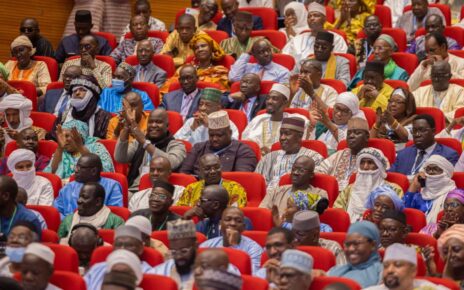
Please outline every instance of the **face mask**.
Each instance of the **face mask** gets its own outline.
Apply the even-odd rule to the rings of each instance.
[[[23,187],[21,188],[27,189],[31,187],[34,181],[35,175],[36,177],[35,167],[33,166],[30,170],[26,171],[22,171],[14,170],[13,173],[13,179],[17,182],[18,186]]]
[[[85,96],[83,99],[73,98],[70,99],[70,103],[72,107],[78,111],[83,111],[86,107],[90,101],[93,96],[93,94],[89,91],[87,91]]]
[[[23,257],[25,252],[25,247],[18,247],[20,248],[15,247],[11,247],[7,246],[5,250],[6,255],[12,263],[18,263],[22,262]]]
[[[117,79],[112,79],[112,87],[116,92],[121,93],[125,90],[125,82],[123,80]]]

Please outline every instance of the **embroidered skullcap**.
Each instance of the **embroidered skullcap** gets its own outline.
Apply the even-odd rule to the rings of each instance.
[[[298,250],[292,249],[288,249],[283,252],[280,263],[280,268],[291,268],[296,270],[302,273],[310,275],[312,271],[313,267],[313,261],[314,261],[312,256],[304,252]]]
[[[35,54],[36,50],[35,48],[34,48],[32,43],[28,37],[24,35],[20,35],[14,39],[10,46],[10,47],[12,51],[15,47],[24,46],[29,47],[31,50],[30,54],[31,56]]]
[[[221,111],[214,112],[208,115],[208,129],[220,129],[230,127],[230,122],[229,117],[227,112],[223,110],[219,110]]]
[[[137,286],[136,282],[136,278],[133,274],[119,271],[111,271],[113,272],[106,273],[104,276],[102,285],[114,285],[128,288],[129,289],[133,289]]]
[[[138,215],[128,219],[125,224],[127,226],[131,226],[135,227],[141,231],[143,233],[147,235],[151,235],[152,231],[152,225],[149,219],[144,216]]]
[[[384,76],[384,63],[380,61],[369,61],[365,63],[367,64],[366,65],[364,71],[365,72],[369,71],[373,71],[378,73]]]
[[[39,243],[30,243],[26,248],[24,254],[29,254],[34,255],[38,257],[52,265],[54,264],[55,257],[55,253],[47,246],[43,244]]]
[[[285,97],[288,101],[290,97],[290,90],[288,86],[282,84],[276,83],[272,85],[270,92],[275,91],[285,96]]]
[[[343,92],[336,97],[335,104],[342,104],[349,108],[352,113],[352,119],[357,118],[366,119],[365,115],[363,111],[359,109],[359,99],[356,95],[351,92]]]
[[[415,247],[411,247],[403,244],[397,243],[395,243],[386,248],[383,260],[383,262],[392,261],[405,261],[417,266],[417,255]]]
[[[25,161],[31,161],[33,166],[34,165],[36,160],[36,156],[35,153],[27,149],[24,149],[20,148],[15,150],[8,156],[7,163],[7,167],[8,167],[10,171],[14,172],[15,170],[15,165],[20,162]]]
[[[358,234],[371,240],[375,241],[377,247],[380,241],[380,236],[379,231],[376,225],[369,221],[364,221],[366,220],[363,221],[359,221],[355,223],[350,226],[347,233],[348,235],[353,234]]]
[[[118,67],[119,68],[123,69],[125,71],[132,77],[136,75],[136,71],[134,67],[129,64],[125,62],[123,62],[119,64]]]
[[[296,213],[295,212],[292,222],[292,228],[297,231],[306,231],[311,230],[320,226],[319,214],[315,211],[309,210],[303,210]]]
[[[383,172],[382,177],[386,179],[386,170],[388,170],[390,166],[388,159],[385,156],[382,151],[379,150],[375,148],[369,147],[362,149],[358,154],[356,158],[356,164],[357,168],[360,168],[361,161],[363,158],[367,158],[372,159],[379,169]]]
[[[364,118],[354,117],[356,118],[351,118],[348,122],[348,130],[364,130],[369,132],[369,126],[367,120],[363,119]]]
[[[451,163],[445,158],[439,155],[434,155],[430,156],[424,163],[421,168],[420,171],[425,171],[425,168],[429,165],[435,165],[441,168],[450,179],[453,175],[454,171],[454,167],[452,163]]]
[[[96,79],[92,76],[81,75],[79,78],[76,78],[71,81],[70,86],[70,91],[73,91],[74,86],[75,87],[83,87],[87,89],[92,91],[94,94],[94,96],[97,95],[99,96],[101,92],[101,89]]]
[[[120,237],[131,237],[141,242],[143,241],[142,238],[141,231],[136,227],[134,226],[122,225],[115,229],[115,236],[114,238],[116,239]]]
[[[398,49],[397,43],[395,41],[390,35],[386,34],[382,34],[376,39],[379,40],[383,40],[388,43],[393,50],[393,51],[397,51]]]
[[[317,12],[323,14],[325,17],[326,15],[326,8],[322,5],[316,2],[313,2],[309,4],[307,8],[308,12],[309,13],[313,12]]]
[[[438,250],[444,261],[445,258],[445,254],[444,256],[443,248],[449,240],[453,238],[457,239],[463,243],[464,243],[464,224],[455,224],[449,228],[443,233],[440,236],[437,242],[438,242]]]
[[[385,184],[375,188],[369,195],[369,196],[366,202],[365,207],[368,209],[372,209],[374,208],[375,200],[380,196],[385,196],[389,197],[392,201],[394,205],[395,210],[399,211],[403,211],[404,209],[404,204],[402,200],[398,195],[392,188],[389,184]]]
[[[90,11],[88,10],[77,10],[75,14],[75,22],[81,23],[84,22],[88,23],[92,23],[92,15]]]
[[[142,269],[141,262],[138,256],[134,254],[134,253],[124,249],[119,249],[114,251],[107,257],[106,262],[106,273],[111,272],[112,268],[117,264],[123,264],[129,266],[134,273],[136,278],[136,286],[142,281],[143,275]]]
[[[214,102],[219,103],[221,103],[221,99],[222,93],[221,91],[215,88],[206,88],[201,91],[200,99],[204,99],[205,100]]]
[[[245,22],[252,23],[252,16],[254,16],[250,13],[245,11],[238,11],[235,16],[234,22],[235,21],[240,21]]]
[[[392,210],[387,210],[383,213],[382,217],[382,221],[384,219],[392,219],[397,221],[403,224],[403,225],[407,225],[406,214],[405,216],[404,212],[391,209]]]
[[[242,289],[242,284],[243,282],[241,276],[221,269],[205,269],[201,275],[195,281],[196,284],[201,287],[210,287],[223,290],[238,290]]]
[[[0,112],[4,112],[8,109],[15,109],[19,110],[20,120],[20,126],[16,129],[20,130],[31,127],[33,125],[33,121],[30,117],[32,109],[32,101],[20,94],[10,94],[3,98],[3,99],[0,103]],[[6,121],[9,127],[10,127],[7,119]]]
[[[446,198],[454,198],[458,200],[463,204],[464,204],[464,190],[462,189],[453,189],[455,190],[450,191],[447,196]]]
[[[302,118],[296,117],[286,117],[288,118],[283,118],[281,126],[281,129],[289,129],[304,133],[305,129],[305,122]]]
[[[180,220],[171,221],[167,223],[167,225],[168,239],[171,240],[192,238],[196,239],[196,228],[194,222],[191,220],[182,220],[178,219]]]
[[[170,193],[172,195],[174,194],[175,188],[171,183],[160,180],[157,180],[153,182],[153,184],[152,188],[154,188],[159,187],[164,189]]]
[[[334,41],[334,35],[332,33],[325,31],[319,31],[316,36],[316,40],[322,40],[326,41],[330,43],[333,43]]]

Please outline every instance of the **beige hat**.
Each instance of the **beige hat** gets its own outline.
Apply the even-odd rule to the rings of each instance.
[[[315,211],[309,210],[303,210],[294,214],[293,221],[292,220],[293,229],[297,231],[307,231],[311,230],[320,226],[319,214]]]
[[[20,35],[14,39],[10,46],[11,50],[12,50],[16,47],[21,46],[25,46],[30,48],[31,50],[30,54],[31,56],[35,54],[36,50],[33,46],[32,42],[30,41],[28,37],[24,35]]]
[[[196,238],[196,227],[193,221],[191,220],[176,220],[167,223],[167,227],[168,237],[169,240],[183,239],[190,238]]]
[[[288,86],[282,84],[276,83],[274,84],[273,84],[270,91],[275,91],[280,93],[285,96],[288,101],[290,97],[290,90]]]
[[[230,127],[230,122],[229,117],[227,112],[223,110],[219,110],[221,111],[214,112],[208,115],[208,128],[211,129],[220,129]]]
[[[143,242],[141,232],[136,226],[130,225],[122,225],[115,229],[115,237],[113,238],[117,239],[119,237],[131,237],[141,242]]]
[[[313,3],[309,4],[307,8],[308,12],[308,13],[313,12],[318,12],[326,16],[326,8],[322,5],[316,2],[311,2]]]
[[[135,216],[128,219],[125,224],[127,226],[132,226],[137,228],[143,233],[147,235],[151,235],[152,231],[152,225],[149,219],[144,216],[137,215],[139,216]]]
[[[25,254],[31,254],[36,256],[42,259],[52,265],[54,264],[55,257],[55,253],[48,247],[42,244],[38,243],[32,243],[27,246],[27,247],[25,251]]]

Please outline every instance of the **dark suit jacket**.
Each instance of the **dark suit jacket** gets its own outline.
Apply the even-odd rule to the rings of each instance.
[[[221,30],[226,32],[230,35],[228,36],[232,36],[232,21],[229,19],[225,17],[223,17],[219,22],[217,26],[217,30]],[[253,15],[253,29],[251,30],[261,30],[263,29],[263,25],[261,17]]]
[[[184,93],[182,89],[178,89],[180,90],[173,91],[166,94],[163,97],[162,104],[161,102],[160,107],[164,108],[169,111],[175,111],[180,113],[181,109],[182,101],[182,97]],[[201,89],[199,89],[193,101],[187,116],[186,115],[186,119],[193,117],[193,114],[197,111],[201,93]]]
[[[402,150],[398,152],[397,157],[395,162],[392,166],[389,171],[401,173],[405,175],[410,175],[414,165],[416,157],[418,151],[416,146],[414,145]],[[431,155],[439,155],[445,158],[449,161],[454,165],[458,162],[459,156],[456,151],[448,147],[441,144],[437,143],[437,145]]]
[[[57,89],[47,90],[46,95],[45,93],[44,99],[39,108],[39,111],[42,112],[54,113],[55,107],[62,94],[64,89],[63,88],[61,89]]]
[[[266,103],[265,105],[267,95],[259,95],[257,99],[254,103],[252,109],[250,119],[253,119],[257,114],[259,110],[265,109]],[[234,109],[239,110],[241,107],[242,103],[237,101],[229,102],[228,98],[224,98],[226,102],[223,102],[223,107],[226,109]]]
[[[218,155],[221,161],[222,171],[226,172],[233,171],[253,172],[257,164],[256,156],[252,149],[247,145],[236,140],[232,140],[230,145],[222,150]],[[207,153],[215,153],[210,147],[209,141],[194,144],[191,152],[189,152],[180,169],[180,173],[192,174],[198,176],[199,172],[199,161],[200,157]]]

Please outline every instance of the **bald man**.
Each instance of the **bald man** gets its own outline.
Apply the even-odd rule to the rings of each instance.
[[[34,48],[36,49],[35,55],[38,56],[54,57],[54,53],[52,45],[48,40],[40,34],[40,30],[38,21],[34,18],[24,18],[20,25],[20,34],[27,36],[32,43]]]
[[[139,42],[136,49],[136,53],[139,64],[134,67],[136,71],[136,75],[134,81],[139,82],[147,82],[156,84],[160,88],[164,85],[167,75],[166,71],[161,68],[153,63],[152,59],[155,52],[153,45],[150,40],[146,39]]]
[[[266,195],[258,207],[271,209],[276,205],[280,214],[283,214],[287,208],[287,202],[290,195],[295,192],[299,192],[317,194],[324,198],[328,198],[328,193],[323,189],[312,186],[311,182],[314,176],[315,165],[314,160],[310,157],[304,155],[297,158],[294,163],[291,170],[291,174],[290,174],[292,183],[289,185],[285,185],[269,189]]]
[[[197,254],[194,264],[194,273],[195,279],[203,274],[204,270],[210,269],[217,270],[228,270],[233,273],[240,274],[239,270],[233,265],[229,263],[229,259],[227,254],[222,249],[216,248],[206,249],[201,252]]]
[[[90,267],[90,259],[94,250],[98,247],[103,245],[103,241],[99,235],[97,228],[89,224],[80,223],[74,226],[71,233],[68,243],[77,253],[79,258],[79,269],[80,275],[84,275]]]

